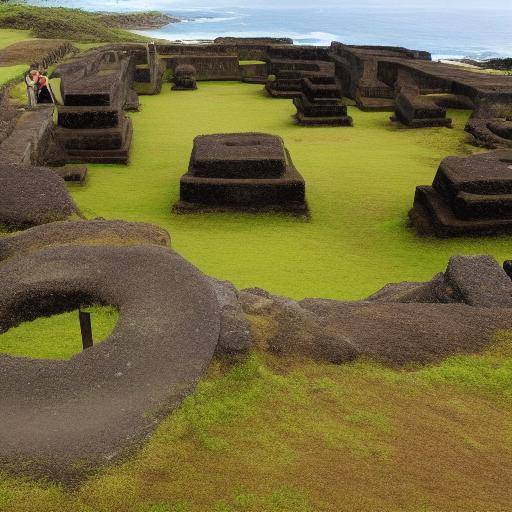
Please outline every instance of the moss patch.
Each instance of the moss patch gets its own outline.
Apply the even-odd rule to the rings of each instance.
[[[82,344],[78,316],[79,312],[75,311],[49,317],[43,317],[30,322],[26,322],[0,335],[0,352],[16,356],[51,359],[68,359],[82,351]],[[96,306],[84,310],[90,311],[94,343],[100,343],[109,336],[117,324],[118,314],[114,308]]]
[[[451,358],[439,366],[412,371],[396,371],[362,361],[340,366],[254,355],[226,372],[218,362],[210,368],[210,374],[172,417],[163,422],[149,442],[133,460],[91,479],[72,494],[51,486],[0,478],[0,498],[6,512],[62,510],[145,512],[152,511],[215,512],[272,512],[437,511],[484,512],[506,510],[511,497],[512,473],[512,364],[500,354]],[[497,387],[489,374],[501,374],[505,385]]]
[[[242,60],[244,61],[239,61],[239,65],[242,66],[254,65],[258,65],[267,64],[263,61],[255,60]]]

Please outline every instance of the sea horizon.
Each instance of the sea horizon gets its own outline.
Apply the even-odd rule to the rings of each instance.
[[[221,36],[240,37],[289,37],[297,44],[328,45],[332,41],[354,44],[397,46],[429,51],[435,60],[469,58],[479,60],[502,57],[512,57],[512,9],[452,8],[412,8],[374,7],[278,8],[219,7],[215,8],[193,7],[171,7],[164,1],[105,0],[101,2],[97,0],[49,0],[42,2],[35,1],[30,2],[41,5],[75,7],[92,11],[130,12],[145,10],[158,10],[180,18],[183,22],[170,24],[161,28],[134,32],[158,39],[189,41],[211,40]]]

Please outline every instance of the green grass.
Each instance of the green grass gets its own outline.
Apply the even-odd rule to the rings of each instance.
[[[52,359],[68,359],[82,351],[82,344],[77,310],[55,316],[39,318],[31,322],[26,322],[0,335],[0,353],[5,353],[15,356]],[[84,310],[90,312],[93,331],[93,338],[95,343],[99,343],[109,336],[117,324],[118,314],[114,308],[96,306]]]
[[[495,512],[507,510],[511,497],[512,475],[512,392],[511,333],[503,333],[494,348],[481,355],[453,357],[437,366],[414,371],[397,371],[362,361],[340,366],[254,355],[226,372],[218,362],[212,365],[209,374],[176,413],[163,422],[147,444],[132,460],[104,472],[70,493],[51,485],[0,477],[0,509],[4,512],[40,512],[74,510],[84,512],[222,512],[371,512],[447,512]]]
[[[28,71],[27,65],[23,65],[7,66],[0,67],[0,87],[23,78],[24,74]]]
[[[67,39],[84,43],[107,42],[147,41],[147,38],[119,29],[111,28],[101,20],[101,16],[77,9],[40,7],[10,3],[6,5],[0,4],[0,27],[5,29],[30,31],[31,37],[46,38]]]
[[[0,511],[5,512],[267,512],[448,512],[495,512],[508,510],[512,495],[512,332],[499,332],[492,347],[480,355],[452,357],[435,366],[398,371],[362,360],[340,366],[254,354],[232,369],[214,361],[207,376],[179,410],[164,421],[146,445],[128,462],[108,469],[71,492],[49,484],[0,476]],[[258,86],[229,83],[201,83],[195,93],[179,94],[166,85],[160,96],[142,98],[143,111],[132,116],[135,130],[131,165],[91,165],[87,186],[69,185],[74,198],[89,217],[119,218],[157,223],[171,231],[174,247],[208,274],[231,280],[238,286],[260,286],[292,297],[315,296],[353,299],[363,297],[389,281],[428,279],[443,268],[452,253],[491,253],[501,259],[509,256],[510,237],[443,240],[418,238],[405,222],[416,184],[430,184],[442,156],[468,154],[475,149],[466,145],[463,127],[469,113],[453,111],[455,129],[407,130],[391,125],[387,113],[364,113],[350,107],[355,128],[303,128],[293,124],[291,101],[268,99]],[[180,176],[186,171],[194,135],[248,130],[281,134],[306,182],[312,216],[310,222],[281,215],[172,215],[169,208],[178,198]],[[34,336],[30,330],[21,339]]]
[[[130,166],[89,165],[88,185],[71,187],[73,197],[88,217],[118,218],[156,223],[170,231],[174,248],[208,274],[233,281],[238,287],[259,286],[276,293],[299,298],[311,296],[359,300],[389,282],[409,280],[427,280],[444,269],[451,254],[490,253],[503,260],[510,257],[511,236],[449,239],[421,238],[407,224],[407,213],[412,205],[416,185],[431,183],[441,159],[448,155],[465,155],[476,149],[466,144],[464,128],[469,112],[450,111],[456,128],[404,129],[390,123],[388,113],[364,113],[353,107],[348,107],[356,125],[352,128],[306,128],[295,125],[292,116],[294,109],[291,101],[270,99],[262,91],[261,86],[235,83],[200,83],[198,91],[188,94],[172,92],[166,84],[160,96],[142,97],[142,112],[132,115],[135,132]],[[260,131],[282,135],[295,163],[306,180],[311,221],[276,215],[230,214],[177,215],[169,211],[179,198],[179,177],[186,171],[194,137],[201,133]]]
[[[24,30],[8,29],[2,28],[4,29],[0,29],[0,50],[10,45],[20,41],[25,40],[30,38],[30,30]]]
[[[256,65],[265,64],[265,62],[264,61],[254,60],[241,60],[243,61],[239,61],[239,65],[243,66],[250,65]]]

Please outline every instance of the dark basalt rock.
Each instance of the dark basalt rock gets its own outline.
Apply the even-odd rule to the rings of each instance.
[[[512,308],[512,282],[504,270],[492,256],[456,256],[451,258],[445,273],[446,284],[453,289],[454,295],[458,297],[460,301],[475,307],[485,307],[494,308],[499,307]]]
[[[299,301],[275,296],[261,289],[246,289],[239,294],[244,311],[251,322],[254,340],[257,346],[280,355],[299,355],[336,363],[347,362],[358,356],[397,366],[415,363],[433,363],[453,354],[477,352],[492,343],[494,333],[502,329],[509,329],[512,324],[510,313],[512,305],[512,282],[496,261],[488,256],[465,257],[456,255],[451,260],[445,273],[437,274],[430,282],[389,284],[365,301],[351,302],[311,298]]]
[[[303,92],[303,79],[308,78],[318,84],[334,82],[334,65],[330,62],[315,60],[295,60],[279,58],[274,58],[269,61],[268,68],[269,76],[265,88],[269,95],[276,98],[292,99],[301,97]]]
[[[120,315],[118,325],[108,339],[66,361],[40,360],[0,355],[0,433],[0,465],[14,472],[25,472],[71,483],[108,461],[117,459],[155,430],[160,419],[176,407],[190,393],[210,362],[218,343],[221,323],[218,300],[209,280],[194,267],[169,249],[152,245],[125,247],[75,245],[49,248],[10,258],[0,264],[0,332],[37,317],[73,310],[83,305],[99,303],[116,307]]]
[[[28,254],[49,247],[75,245],[107,245],[120,246],[143,245],[153,245],[169,247],[171,243],[170,235],[163,229],[150,224],[113,220],[96,219],[87,221],[70,221],[54,222],[35,227],[4,237],[0,237],[0,261],[5,259]]]
[[[172,90],[193,90],[197,89],[196,78],[197,73],[195,67],[191,65],[183,64],[176,67],[173,78],[174,85]]]
[[[445,272],[437,274],[431,281],[422,283],[403,283],[389,284],[367,299],[372,302],[403,303],[460,303],[476,307],[499,308],[512,308],[512,282],[505,271],[493,257],[484,255],[482,256],[455,256],[451,258]]]
[[[476,117],[472,117],[468,122],[465,129],[472,137],[475,145],[485,147],[490,149],[507,148],[512,148],[512,120],[508,119],[484,119]]]
[[[78,214],[77,208],[68,193],[63,179],[52,170],[48,168],[11,165],[7,166],[0,166],[0,222],[9,230],[24,229],[41,224],[65,219]]]
[[[453,121],[446,117],[446,110],[436,102],[436,99],[421,95],[418,87],[410,85],[399,86],[399,91],[395,99],[395,115],[391,120],[399,122],[409,127],[413,128],[436,127],[440,126],[451,127]]]
[[[84,162],[99,163],[124,163],[128,161],[132,135],[131,120],[125,116],[124,110],[138,110],[138,94],[132,89],[137,68],[141,59],[141,53],[149,74],[149,81],[158,74],[151,64],[151,57],[148,45],[129,45],[125,48],[112,45],[88,52],[83,56],[58,67],[54,74],[61,77],[61,93],[64,104],[58,106],[58,125],[55,131],[55,135],[64,156],[61,160],[74,163]]]
[[[87,167],[77,167],[71,168],[65,167],[53,168],[55,173],[68,182],[76,183],[81,185],[85,184],[88,171]]]
[[[305,200],[305,182],[295,168],[281,138],[267,134],[253,133],[225,134],[202,136],[195,139],[188,172],[180,179],[180,202],[173,208],[179,212],[206,210],[285,211],[304,215],[307,211]]]
[[[261,290],[248,289],[240,292],[240,300],[244,312],[251,323],[254,343],[261,348],[281,356],[297,355],[338,364],[354,360],[360,353],[350,339],[341,332],[335,329],[331,329],[315,314],[309,311],[300,304],[288,298],[275,296]]]
[[[299,124],[307,126],[353,126],[352,118],[347,115],[347,107],[343,104],[341,91],[334,78],[328,82],[315,83],[312,79],[304,78],[302,81],[302,92],[301,96],[293,100],[294,104],[297,109],[296,118]]]
[[[412,222],[420,234],[434,234],[438,236],[446,236],[490,234],[496,234],[512,232],[512,151],[501,150],[462,158],[450,156],[442,161],[432,186],[417,186],[413,208],[409,214]]]
[[[221,322],[219,340],[216,350],[216,355],[220,356],[237,357],[246,355],[253,345],[250,325],[243,312],[242,306],[239,299],[239,292],[229,281],[221,281],[211,278],[211,282],[220,306],[221,318]]]
[[[509,316],[510,309],[472,307],[464,304],[386,303],[369,302],[365,303],[347,303],[318,299],[310,299],[300,302],[300,306],[314,312],[329,331],[343,335],[355,348],[360,356],[384,363],[399,366],[414,363],[426,364],[436,362],[453,354],[479,352],[493,342],[493,336],[496,331],[511,328],[512,320]]]

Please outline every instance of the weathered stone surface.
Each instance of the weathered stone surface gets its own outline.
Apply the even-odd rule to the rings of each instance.
[[[327,80],[317,83],[313,79],[305,78],[302,79],[302,92],[301,96],[293,100],[294,104],[297,109],[296,119],[301,124],[307,126],[353,126],[352,118],[347,115],[347,107],[343,104],[341,90],[333,76],[331,80]]]
[[[14,471],[29,471],[33,474],[72,481],[91,469],[120,456],[153,431],[162,417],[172,410],[190,393],[210,362],[216,348],[220,331],[220,315],[218,302],[209,280],[177,254],[166,248],[146,245],[133,247],[81,246],[53,247],[0,262],[0,332],[37,317],[72,310],[82,305],[99,303],[117,307],[120,315],[118,325],[108,339],[67,361],[38,360],[0,355],[0,464]]]
[[[170,235],[163,229],[150,224],[119,221],[109,221],[101,219],[86,221],[70,221],[54,222],[35,227],[4,237],[0,237],[0,260],[28,254],[49,247],[68,245],[107,245],[118,246],[141,245],[156,245],[166,247],[170,246]]]
[[[474,307],[464,304],[386,303],[371,302],[351,303],[318,299],[308,299],[300,302],[301,307],[309,310],[318,316],[328,332],[338,333],[348,339],[362,357],[393,365],[404,365],[412,363],[433,363],[453,354],[478,352],[493,342],[493,334],[500,329],[511,329],[510,309],[498,308]]]
[[[460,301],[472,306],[479,307],[500,308],[498,307],[508,308],[512,307],[512,281],[494,258],[490,256],[455,256],[450,259],[445,275],[445,280],[453,289],[456,296],[460,297]]]
[[[177,212],[238,210],[247,211],[283,211],[301,215],[307,214],[307,207],[305,199],[305,182],[294,166],[282,139],[276,136],[258,133],[243,133],[239,134],[219,134],[196,137],[188,171],[180,180],[180,201],[173,207]]]
[[[398,93],[395,99],[395,115],[392,120],[397,121],[411,128],[438,127],[438,126],[451,127],[452,120],[446,117],[446,109],[438,104],[435,98],[422,95],[418,86],[407,84],[397,84]]]
[[[434,234],[442,237],[462,235],[478,235],[508,233],[512,231],[512,150],[498,150],[466,157],[447,157],[441,163],[433,182],[432,186],[419,186],[416,190],[413,207],[409,214],[411,221],[420,234]]]
[[[407,283],[389,284],[371,296],[367,300],[374,302],[427,303],[461,303],[476,307],[503,308],[512,307],[512,282],[506,272],[493,257],[485,255],[477,256],[455,256],[450,259],[446,271],[438,274],[429,282],[419,283]]]
[[[197,89],[196,76],[197,72],[194,66],[187,64],[182,64],[177,66],[174,72],[173,79],[174,85],[172,89],[175,90],[193,90]]]
[[[239,300],[239,293],[230,281],[221,281],[211,278],[211,282],[220,306],[221,322],[219,340],[216,351],[216,354],[220,356],[240,356],[244,355],[252,348],[253,344],[250,325],[243,312],[242,306]]]
[[[244,311],[251,322],[253,337],[257,346],[281,356],[297,355],[311,357],[315,359],[338,363],[350,361],[357,357],[358,352],[349,339],[340,332],[327,330],[322,320],[295,301],[282,297],[273,296],[261,290],[248,289],[240,292],[240,299]]]
[[[77,208],[68,193],[63,179],[55,174],[52,170],[47,168],[10,165],[0,167],[0,223],[6,226],[8,230],[22,229],[54,221],[64,220],[77,213]]]
[[[376,293],[371,295],[367,300],[372,301],[409,303],[413,302],[428,303],[448,303],[457,301],[453,296],[452,292],[447,286],[443,273],[439,273],[430,282],[412,282],[392,283],[388,284]]]

